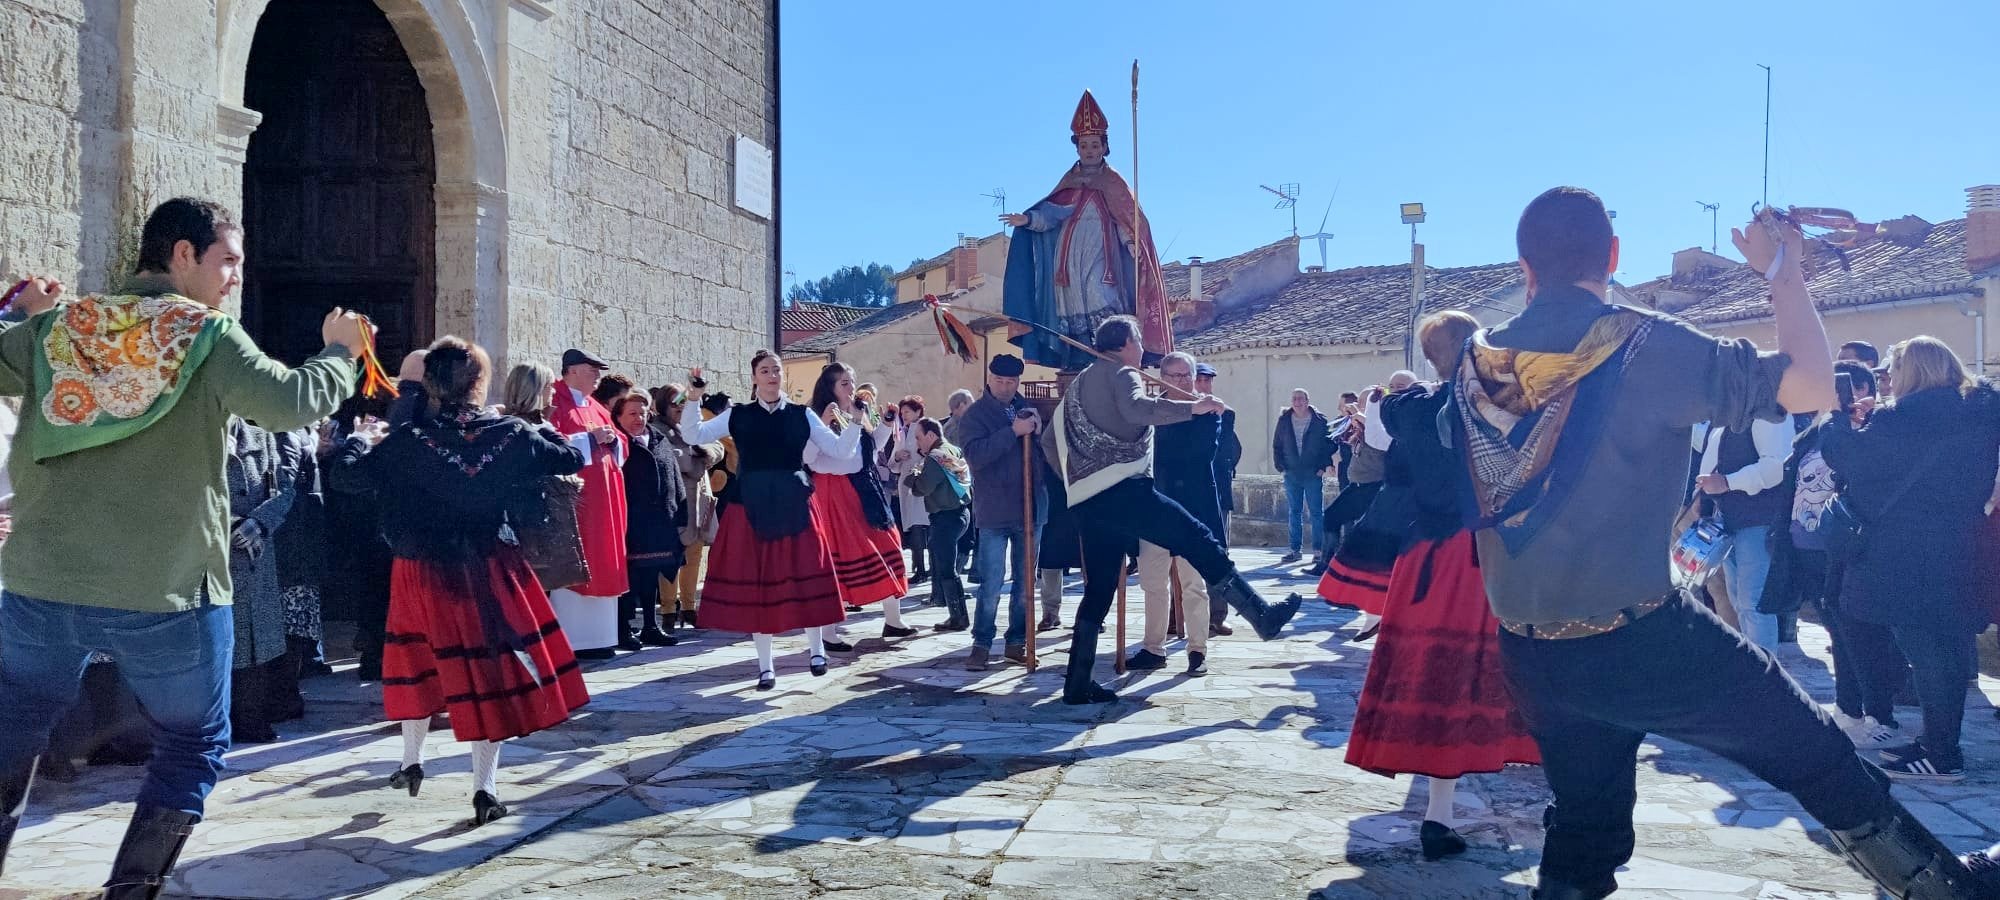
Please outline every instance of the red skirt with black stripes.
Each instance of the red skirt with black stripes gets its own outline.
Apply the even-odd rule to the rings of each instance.
[[[576,658],[533,571],[515,548],[503,544],[492,558],[465,566],[398,558],[394,561],[383,657],[384,704],[389,720],[412,720],[448,711],[455,736],[461,741],[500,740],[528,735],[563,722],[589,700]],[[507,628],[518,650],[498,650],[488,628]],[[470,581],[483,575],[483,585]]]
[[[771,634],[838,623],[845,618],[832,558],[825,543],[823,524],[816,511],[809,513],[810,525],[796,535],[771,541],[757,536],[741,503],[730,503],[722,513],[708,556],[707,571],[701,595],[700,624],[705,628],[744,633]]]
[[[909,592],[901,536],[895,528],[872,528],[868,522],[859,497],[848,475],[815,473],[812,503],[830,553],[841,598],[846,604],[860,606],[903,596]]]

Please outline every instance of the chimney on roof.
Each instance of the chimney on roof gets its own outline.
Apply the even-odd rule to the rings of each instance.
[[[1967,188],[1968,200],[1966,234],[1965,265],[1972,273],[1980,273],[2000,265],[2000,183]]]
[[[1198,256],[1190,256],[1187,264],[1189,279],[1188,293],[1190,301],[1199,302],[1203,299],[1203,267],[1202,258]]]
[[[978,272],[978,239],[968,238],[961,232],[951,260],[949,278],[951,290],[968,289],[972,280]]]

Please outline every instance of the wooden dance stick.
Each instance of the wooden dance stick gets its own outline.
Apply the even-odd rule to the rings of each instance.
[[[1021,435],[1023,466],[1024,549],[1022,571],[1015,574],[1024,584],[1023,590],[1026,607],[1026,631],[1024,665],[1030,674],[1037,669],[1037,579],[1033,495],[1033,435]]]
[[[1114,672],[1120,676],[1126,673],[1126,660],[1125,653],[1126,641],[1127,583],[1129,572],[1126,559],[1122,553],[1115,573],[1117,578],[1115,643]]]
[[[1182,609],[1182,587],[1176,558],[1169,557],[1170,587],[1170,609],[1168,635],[1185,637],[1185,626]]]

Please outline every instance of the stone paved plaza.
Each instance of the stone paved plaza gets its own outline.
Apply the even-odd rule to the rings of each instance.
[[[433,735],[421,799],[385,787],[401,751],[395,727],[381,723],[378,690],[341,676],[307,682],[311,715],[275,744],[237,750],[169,895],[242,898],[374,897],[787,898],[1525,897],[1539,849],[1544,783],[1535,768],[1465,779],[1458,812],[1472,851],[1451,862],[1424,863],[1415,844],[1424,785],[1370,775],[1343,764],[1343,749],[1370,652],[1342,641],[1351,614],[1311,602],[1282,640],[1260,645],[1244,630],[1211,646],[1211,676],[1187,680],[1178,651],[1169,670],[1121,680],[1125,701],[1109,707],[1071,708],[1057,702],[1065,634],[1055,635],[1036,674],[1013,666],[964,672],[965,635],[930,636],[937,609],[910,615],[925,635],[885,646],[874,611],[849,623],[860,654],[836,658],[829,677],[810,678],[798,638],[780,639],[779,690],[757,694],[750,644],[719,634],[603,664],[589,672],[594,701],[569,724],[507,746],[500,786],[515,815],[472,831],[468,756],[443,730]],[[1624,898],[1866,898],[1867,886],[1824,849],[1828,839],[1792,802],[1737,767],[1681,745],[1654,742],[1642,751],[1639,855],[1620,877]],[[137,769],[91,769],[75,784],[44,784],[13,853],[0,898],[77,896],[101,883],[130,809]],[[2000,724],[1990,712],[2000,681],[1987,675],[1967,715],[1968,778],[1959,785],[1896,788],[1900,797],[1957,849],[2000,841]],[[1823,631],[1804,626],[1804,654],[1788,649],[1783,662],[1823,701],[1832,696]],[[1234,551],[1262,588],[1310,590],[1262,550]],[[1132,588],[1129,632],[1136,643],[1141,609]]]

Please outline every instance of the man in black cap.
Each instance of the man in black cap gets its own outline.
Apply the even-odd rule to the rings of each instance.
[[[1034,444],[1022,438],[1040,432],[1040,416],[1017,392],[1025,364],[1016,356],[1001,353],[990,360],[984,395],[967,407],[958,426],[962,450],[972,471],[974,519],[978,527],[976,607],[970,624],[974,644],[966,667],[974,672],[986,669],[995,632],[999,591],[1010,564],[1014,573],[1004,651],[1007,659],[1019,662],[1024,659],[1027,628],[1026,592],[1034,576],[1025,569],[1027,541],[1038,541],[1046,513],[1040,480],[1041,459],[1039,448],[1030,449],[1035,482],[1023,485],[1023,448]],[[1034,522],[1025,521],[1024,490],[1034,490]],[[953,609],[943,631],[964,628],[963,612]]]
[[[1223,531],[1217,534],[1226,548],[1229,539],[1227,533],[1229,519],[1234,510],[1233,483],[1243,452],[1243,447],[1236,431],[1236,412],[1231,408],[1225,408],[1221,415],[1221,428],[1214,463],[1214,477]],[[1196,365],[1195,389],[1198,394],[1214,396],[1214,381],[1218,373],[1212,365],[1204,362]],[[1225,621],[1230,608],[1225,604],[1210,604],[1210,634],[1229,635],[1234,631]]]
[[[617,598],[629,589],[625,549],[627,517],[622,466],[628,451],[627,438],[615,427],[610,412],[591,396],[608,365],[577,348],[563,353],[561,379],[549,416],[551,425],[587,456],[581,475],[585,484],[576,513],[590,580],[578,585],[549,585],[550,600],[562,628],[580,660],[611,659],[623,628],[617,621]]]

